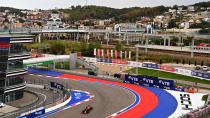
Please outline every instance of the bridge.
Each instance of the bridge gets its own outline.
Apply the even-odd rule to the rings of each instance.
[[[79,64],[91,69],[93,71],[97,74],[98,72],[98,67],[94,66],[96,65],[91,64],[84,60],[79,58],[77,58],[77,54],[75,52],[74,54],[66,55],[51,55],[44,57],[34,58],[28,59],[23,61],[23,64],[28,67],[38,66],[40,65],[44,65],[48,64],[48,67],[53,70],[55,70],[55,63],[58,62],[71,62],[69,64],[70,69],[75,69],[76,65],[76,63],[80,63]]]

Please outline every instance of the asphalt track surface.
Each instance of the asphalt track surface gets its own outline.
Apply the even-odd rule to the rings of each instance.
[[[53,81],[65,84],[69,86],[71,88],[77,90],[81,90],[89,92],[95,96],[91,101],[87,102],[71,108],[61,111],[46,117],[47,118],[103,118],[108,116],[125,108],[129,106],[133,103],[135,102],[135,98],[134,94],[125,89],[115,86],[91,82],[82,81],[67,79],[53,78],[36,76],[30,75],[26,75],[25,78],[28,79],[28,78],[33,79],[46,80]],[[88,115],[84,115],[80,112],[88,105],[92,105],[93,109]]]

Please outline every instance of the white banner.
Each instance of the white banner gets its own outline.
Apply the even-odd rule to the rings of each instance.
[[[131,59],[131,51],[129,51],[129,59]]]
[[[101,49],[101,54],[102,52],[101,56],[104,57],[104,49]]]
[[[98,55],[96,53],[96,48],[94,48],[94,56]]]
[[[113,50],[111,50],[111,57],[113,57]]]
[[[175,73],[184,75],[188,76],[191,76],[191,72],[193,71],[189,70],[180,68],[175,68]]]
[[[122,58],[122,51],[120,51],[120,58]]]
[[[88,57],[84,57],[85,61],[95,63],[97,62],[97,59],[95,58]]]

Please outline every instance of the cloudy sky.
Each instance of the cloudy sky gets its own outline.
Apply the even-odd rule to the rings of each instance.
[[[163,5],[168,6],[172,6],[176,4],[179,5],[188,5],[193,4],[199,2],[210,1],[208,0],[87,0],[87,4],[89,5],[106,6],[116,8],[134,7],[136,6],[141,7],[156,6]],[[36,8],[43,9],[64,8],[67,8],[73,5],[82,5],[82,6],[86,4],[86,0],[0,0],[0,6],[5,6],[18,8],[25,9],[32,9]]]

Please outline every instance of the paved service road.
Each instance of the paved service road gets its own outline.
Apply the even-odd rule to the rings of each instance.
[[[46,117],[48,118],[104,118],[129,106],[135,101],[135,96],[130,92],[129,91],[122,88],[110,85],[98,83],[84,81],[80,81],[67,79],[62,79],[56,78],[58,79],[53,78],[36,76],[32,75],[27,75],[25,76],[26,80],[31,77],[31,79],[50,80],[61,83],[67,83],[70,88],[73,89],[85,91],[89,92],[95,96],[91,101],[84,103],[83,103],[79,105],[56,113],[49,116]],[[92,105],[93,109],[88,115],[84,115],[80,112],[88,105]]]

